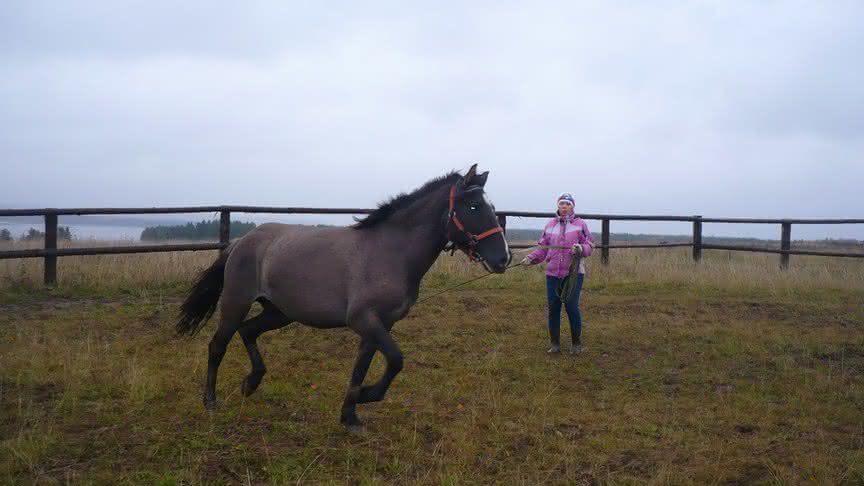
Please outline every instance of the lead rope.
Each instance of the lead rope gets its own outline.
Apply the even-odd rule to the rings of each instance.
[[[566,304],[572,297],[577,284],[577,278],[570,278],[574,275],[578,275],[578,271],[581,260],[581,255],[572,259],[568,270],[568,274],[558,285],[555,292],[557,297],[560,299],[563,304]],[[537,245],[528,249],[536,248],[547,249],[568,249],[572,248],[571,246],[549,245]]]
[[[559,285],[555,293],[564,304],[571,298],[576,285],[576,279],[569,278],[574,272],[578,272],[579,264],[581,260],[581,256],[572,259],[568,275]],[[486,274],[473,278],[417,300],[415,305],[470,283],[493,275],[491,272]],[[563,249],[572,248],[567,246],[545,245],[537,245],[533,247],[522,250],[528,250],[536,248],[551,249]],[[525,265],[521,263],[508,266],[507,270]]]
[[[492,273],[487,273],[480,276],[458,284],[440,291],[434,294],[424,297],[420,299],[416,302],[418,304],[432,298],[455,289],[462,286],[467,284],[487,277],[493,275]],[[522,263],[518,263],[507,267],[507,269],[518,267],[523,265]]]
[[[572,259],[568,272],[568,275],[560,281],[556,289],[556,296],[561,300],[562,304],[566,304],[572,297],[578,281],[578,269],[581,261],[581,256]],[[577,277],[573,278],[575,274]]]

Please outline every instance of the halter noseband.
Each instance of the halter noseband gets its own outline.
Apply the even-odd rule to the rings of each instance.
[[[457,248],[463,251],[472,261],[477,260],[482,261],[483,259],[476,251],[476,246],[481,240],[498,233],[503,233],[503,229],[499,224],[492,228],[477,235],[475,235],[467,231],[455,212],[455,203],[456,185],[451,187],[449,198],[449,205],[447,235],[448,242],[452,244],[451,253]],[[460,245],[452,238],[449,223],[452,222],[460,232],[466,236],[468,241],[467,245]]]

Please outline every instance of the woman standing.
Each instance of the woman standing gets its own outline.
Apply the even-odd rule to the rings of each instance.
[[[582,258],[589,256],[593,250],[593,238],[585,222],[574,215],[574,199],[571,193],[562,193],[557,200],[557,214],[546,225],[538,243],[540,247],[525,257],[520,263],[530,265],[547,262],[546,272],[548,309],[548,325],[551,345],[547,352],[552,353],[560,353],[560,318],[562,303],[562,290],[573,284],[572,292],[563,296],[564,304],[569,320],[572,339],[570,354],[577,354],[582,351],[581,338],[581,316],[579,308],[579,299],[584,280],[585,268]],[[578,266],[571,275],[571,263]],[[574,284],[565,280],[569,278],[577,280]],[[579,260],[573,262],[574,257]]]

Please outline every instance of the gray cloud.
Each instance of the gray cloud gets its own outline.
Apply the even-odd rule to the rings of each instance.
[[[492,171],[489,190],[499,209],[546,210],[559,190],[575,190],[583,211],[770,217],[861,217],[858,186],[864,179],[864,78],[858,57],[864,42],[864,8],[857,2],[720,2],[715,4],[542,2],[537,4],[444,2],[423,9],[397,2],[372,5],[266,2],[187,5],[158,2],[6,2],[0,9],[0,158],[3,176],[0,204],[34,206],[215,204],[219,203],[365,207],[451,169],[463,169],[476,160]],[[728,227],[720,233],[774,235],[776,228]],[[831,235],[864,237],[864,228],[831,228]],[[659,232],[678,227],[654,224],[626,228]],[[800,237],[830,234],[802,227]]]

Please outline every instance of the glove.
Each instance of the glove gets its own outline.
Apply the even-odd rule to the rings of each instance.
[[[521,265],[533,265],[534,263],[530,260],[529,256],[525,256],[519,263]]]
[[[577,243],[578,244],[574,244],[571,250],[573,255],[578,257],[582,255],[583,249],[581,245]]]

